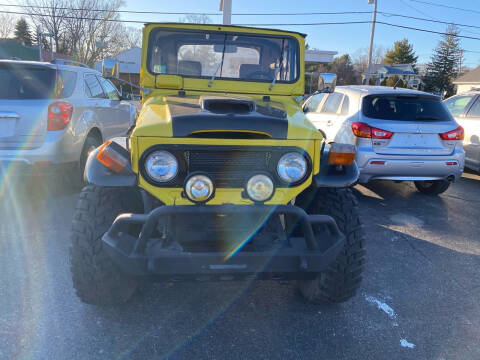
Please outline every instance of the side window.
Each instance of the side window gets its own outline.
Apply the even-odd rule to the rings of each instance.
[[[119,101],[120,99],[118,92],[114,85],[109,81],[104,78],[100,77],[99,76],[99,80],[107,95],[107,96],[110,100],[114,100]]]
[[[58,80],[57,84],[58,88],[58,96],[61,98],[67,98],[71,96],[72,95],[75,88],[77,77],[77,73],[72,71],[60,70],[58,72]]]
[[[456,96],[446,100],[444,103],[449,110],[453,116],[458,116],[463,114],[465,108],[470,102],[473,98],[473,96]]]
[[[321,103],[326,94],[325,93],[321,93],[313,96],[312,97],[305,106],[304,111],[305,113],[310,112],[319,112],[320,110],[319,108]]]
[[[478,99],[477,99],[470,109],[466,116],[469,117],[480,117],[480,98]]]
[[[345,95],[343,102],[341,111],[341,115],[345,115],[344,116],[348,115],[349,111],[349,99],[347,95]]]
[[[321,112],[324,113],[333,113],[333,114],[337,113],[339,107],[341,103],[344,94],[335,92],[328,95]]]
[[[85,83],[87,95],[89,95],[89,97],[96,98],[105,98],[105,95],[101,86],[97,79],[97,77],[93,74],[87,74],[85,77]]]

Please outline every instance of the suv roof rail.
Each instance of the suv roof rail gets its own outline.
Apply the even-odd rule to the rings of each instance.
[[[80,62],[72,60],[62,59],[55,59],[51,61],[52,64],[67,65],[79,66],[81,67],[90,68],[87,64]]]

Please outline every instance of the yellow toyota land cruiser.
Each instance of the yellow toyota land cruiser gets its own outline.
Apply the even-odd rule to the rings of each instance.
[[[136,123],[125,139],[105,143],[89,155],[85,172],[86,186],[80,194],[73,222],[70,253],[73,284],[80,299],[86,303],[105,304],[127,301],[144,280],[164,281],[297,280],[301,293],[312,302],[338,302],[350,298],[359,286],[364,259],[364,240],[356,200],[349,187],[358,177],[354,147],[342,144],[326,144],[321,135],[303,114],[302,102],[305,91],[305,35],[294,32],[233,26],[163,23],[145,24],[143,32],[143,48],[140,77],[142,92],[142,108]],[[332,91],[335,83],[329,74],[318,74],[317,91]]]

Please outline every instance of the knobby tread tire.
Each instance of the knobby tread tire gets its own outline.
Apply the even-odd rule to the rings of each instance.
[[[101,238],[119,214],[126,212],[125,206],[122,205],[122,200],[125,190],[120,188],[109,188],[87,185],[80,193],[74,215],[71,233],[70,262],[73,285],[79,298],[84,302],[90,304],[105,305],[125,302],[134,294],[138,284],[136,280],[123,274],[106,253],[103,248]]]
[[[332,263],[326,271],[319,273],[313,280],[300,280],[298,284],[299,290],[306,299],[315,303],[333,303],[342,302],[354,296],[361,283],[366,254],[365,247],[364,230],[359,215],[357,199],[349,188],[320,188],[313,197],[307,212],[311,214],[323,214],[332,216],[336,221],[340,229],[347,238],[343,249],[334,263]]]

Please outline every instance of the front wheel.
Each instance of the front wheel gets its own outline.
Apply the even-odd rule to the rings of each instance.
[[[329,215],[335,219],[339,228],[346,237],[344,247],[338,256],[335,262],[330,265],[328,269],[317,274],[314,279],[302,280],[298,281],[298,287],[302,295],[308,300],[315,303],[328,303],[343,302],[355,295],[361,281],[363,268],[365,261],[365,243],[364,234],[358,210],[358,203],[355,196],[349,188],[322,188],[317,190],[316,194],[307,194],[297,199],[298,204],[306,209],[307,213]]]
[[[136,202],[129,198],[129,193],[123,188],[107,188],[89,185],[84,188],[80,194],[74,215],[71,235],[70,256],[71,269],[73,285],[79,298],[85,303],[102,305],[126,302],[136,291],[138,283],[135,279],[124,274],[113,262],[103,248],[101,238],[119,214],[134,211],[131,204]]]
[[[448,189],[450,185],[450,181],[446,180],[437,180],[433,181],[415,181],[414,183],[417,190],[425,194],[430,195],[438,195],[444,192]]]

